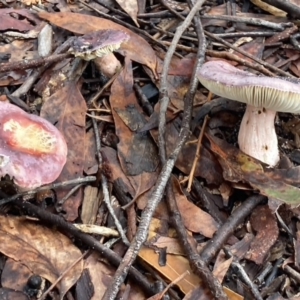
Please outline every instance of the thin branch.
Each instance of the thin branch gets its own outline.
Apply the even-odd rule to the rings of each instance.
[[[264,0],[264,2],[265,2],[288,13],[292,18],[294,18],[298,19],[300,16],[300,9],[296,2],[284,0]]]
[[[65,187],[71,185],[83,184],[91,182],[96,181],[96,177],[94,176],[85,176],[87,177],[74,179],[67,181],[66,181],[59,183],[55,183],[43,186],[36,189],[16,194],[13,196],[0,200],[0,206],[7,203],[15,200],[21,197],[27,196],[29,195],[33,195],[41,191],[63,187]]]
[[[215,299],[222,300],[227,300],[228,298],[223,289],[221,284],[214,276],[200,256],[197,252],[188,241],[188,236],[179,211],[175,199],[173,191],[173,187],[169,181],[167,188],[167,198],[168,202],[169,210],[172,216],[173,223],[179,237],[180,242],[184,249],[193,270],[203,281],[203,286],[207,286],[210,290]],[[195,67],[193,74],[191,87],[190,88],[191,94],[195,93],[197,84],[197,80],[196,73],[199,66],[203,64],[205,55],[206,45],[205,36],[199,19],[195,17],[194,20],[195,30],[196,30],[199,42],[198,49],[197,58],[198,66]],[[185,102],[185,106],[192,106],[192,102],[188,103]],[[191,1],[188,1],[189,5],[192,6]],[[189,111],[188,107],[185,107],[185,111],[187,110]]]
[[[42,57],[28,60],[23,60],[4,63],[0,63],[0,73],[4,72],[8,72],[18,70],[24,70],[28,69],[35,68],[48,64],[55,63],[61,61],[66,58],[74,56],[73,55],[69,53],[65,53],[63,54],[54,54],[46,57]]]
[[[283,31],[286,27],[290,27],[294,25],[291,22],[287,23],[276,23],[267,21],[260,18],[250,18],[234,16],[219,15],[219,16],[204,15],[200,17],[202,18],[200,19],[213,19],[237,22],[254,25],[259,26],[261,26],[273,29],[280,31]]]
[[[242,221],[253,211],[253,209],[265,199],[265,197],[261,195],[256,195],[250,197],[239,206],[231,215],[228,219],[218,230],[215,234],[213,238],[205,245],[200,254],[201,258],[208,264],[216,255],[223,245]]]
[[[141,221],[138,228],[137,234],[132,242],[116,272],[114,279],[109,286],[102,300],[114,300],[127,275],[129,269],[135,260],[143,244],[147,238],[150,223],[154,212],[158,204],[161,199],[179,153],[183,146],[188,136],[189,130],[189,124],[191,116],[191,108],[186,110],[183,119],[183,124],[179,136],[179,142],[170,157],[164,165],[155,186],[151,197],[148,202],[146,207],[143,212],[141,217]],[[174,37],[174,41],[175,47],[169,47],[168,54],[169,58],[168,62],[170,65],[171,57],[170,53],[174,53],[176,46],[175,40],[179,40],[181,32],[181,26],[187,28],[193,17],[205,1],[206,0],[198,0],[190,12],[189,16],[177,30],[178,32],[178,36]],[[191,83],[190,90],[187,97],[188,101],[185,103],[190,103],[193,99],[197,85],[196,81]],[[196,73],[200,65],[200,61],[195,65],[194,74]],[[168,75],[168,66],[166,64],[164,73],[166,77]],[[165,84],[163,89],[166,89],[166,79],[164,79]],[[167,95],[166,90],[163,94]]]
[[[47,63],[47,64],[37,69],[33,70],[31,76],[27,78],[19,88],[12,93],[12,96],[19,97],[27,93],[30,89],[36,80],[41,77],[42,73],[51,66],[51,63]],[[73,37],[72,37],[68,39],[61,45],[55,50],[54,54],[59,54],[63,53],[68,50],[74,39]]]
[[[17,200],[14,204],[25,212],[30,216],[37,217],[44,223],[48,225],[53,226],[59,230],[64,234],[72,237],[76,240],[86,245],[98,253],[102,257],[106,258],[115,268],[120,264],[121,260],[120,256],[110,249],[102,244],[96,239],[94,237],[82,232],[78,229],[72,224],[67,222],[61,217],[57,215],[53,214],[48,211],[38,207],[28,202],[24,202],[23,200]],[[155,294],[153,287],[145,276],[141,274],[138,270],[133,267],[129,268],[129,274],[136,283],[141,286],[142,290],[149,296]]]
[[[275,72],[276,72],[281,75],[287,77],[291,78],[289,77],[295,78],[295,76],[294,76],[289,73],[285,72],[282,70],[268,63],[263,61],[264,60],[259,59],[245,51],[240,48],[235,46],[221,38],[209,32],[205,31],[205,34],[211,38],[217,41],[234,50],[251,59]]]
[[[230,251],[225,248],[224,251],[230,258],[233,258],[231,265],[231,267],[233,267],[237,270],[237,274],[240,279],[246,284],[247,284],[251,291],[253,295],[255,300],[263,300],[263,298],[261,294],[256,285],[250,278],[244,268],[234,256]]]
[[[42,295],[43,296],[39,297],[39,300],[44,300],[47,296],[55,287],[66,275],[72,268],[86,256],[89,252],[89,250],[87,250],[70,265],[67,269],[63,271],[60,275],[52,284]]]
[[[113,219],[117,229],[120,234],[121,237],[124,244],[128,246],[130,244],[120,223],[117,217],[111,204],[108,186],[108,182],[106,176],[101,171],[101,182],[103,195],[103,199],[107,207],[109,212]],[[101,143],[99,135],[99,130],[97,124],[96,118],[92,118],[92,121],[96,140],[96,144],[97,154],[99,165],[99,169],[102,170],[102,162],[101,147]],[[95,116],[95,112],[90,113],[94,116]]]

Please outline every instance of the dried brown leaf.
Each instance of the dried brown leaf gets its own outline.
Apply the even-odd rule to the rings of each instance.
[[[196,177],[201,177],[207,181],[207,183],[212,184],[219,185],[223,182],[222,174],[222,170],[219,163],[214,155],[204,146],[202,146],[200,152],[200,158],[197,162],[195,172]],[[187,175],[189,174],[191,169],[196,152],[197,145],[195,144],[196,138],[190,136],[180,152],[175,165],[182,172]],[[180,124],[179,120],[175,119],[175,120],[168,122],[166,126],[166,139],[167,155],[170,155],[178,141],[179,132],[180,128]],[[157,142],[158,139],[158,130],[151,130],[152,135]]]
[[[187,270],[191,273],[186,276],[177,284],[181,290],[185,293],[187,293],[191,290],[198,286],[201,281],[197,276],[193,274],[190,268],[188,260],[182,256],[172,255],[171,254],[167,255],[167,262],[165,266],[160,266],[158,262],[159,256],[154,250],[149,248],[143,247],[139,253],[139,257],[141,258],[159,272],[171,282],[175,280],[182,274]]]
[[[132,19],[139,28],[139,25],[137,21],[138,5],[137,0],[116,0],[116,1],[124,11],[128,13],[128,14]]]
[[[172,181],[173,185],[174,195],[180,212],[183,220],[183,222],[187,229],[193,232],[198,232],[207,237],[211,238],[217,229],[218,225],[216,221],[209,214],[205,212],[188,200],[181,190],[179,182],[173,177]]]
[[[117,156],[117,152],[112,148],[108,147],[104,147],[102,148],[103,162],[104,162],[103,166],[105,174],[110,182],[114,183],[118,180],[120,185],[122,185],[122,189],[125,194],[130,194],[133,198],[135,194],[135,192],[128,178],[124,173],[122,169],[119,161]]]
[[[209,289],[204,287],[197,287],[197,288],[193,290],[182,299],[185,300],[211,300],[212,297],[210,291],[209,293]],[[227,295],[229,300],[242,300],[245,298],[224,286],[224,290]]]
[[[21,218],[0,216],[0,251],[7,256],[16,261],[21,263],[25,266],[33,273],[41,276],[54,283],[61,274],[75,261],[81,256],[80,250],[73,245],[72,241],[65,236],[58,232],[39,225],[30,221]],[[80,276],[83,266],[82,260],[72,268],[72,271],[67,273],[57,285],[61,298],[76,282]],[[17,280],[14,276],[12,280]]]
[[[232,257],[228,259],[225,258],[225,254],[224,251],[220,251],[217,257],[213,270],[213,274],[218,281],[222,283],[225,276],[233,260],[233,257]]]
[[[94,253],[88,257],[85,262],[84,268],[89,271],[89,272],[94,289],[94,294],[91,299],[92,300],[102,299],[103,296],[107,288],[111,282],[115,271],[113,268],[107,265],[100,261],[99,260],[99,255],[95,253]]]
[[[239,49],[243,50],[255,57],[260,58],[262,57],[265,46],[264,45],[264,38],[259,37],[252,41],[244,44],[239,47]],[[252,59],[251,59],[236,51],[233,52],[233,53],[238,56],[247,61],[252,62]]]
[[[0,55],[3,57],[9,57],[9,62],[13,62],[20,61],[20,58],[25,59],[31,59],[36,58],[39,56],[37,51],[33,50],[35,42],[34,40],[15,40],[8,44],[0,44]],[[15,70],[17,71],[6,72],[0,74],[0,86],[5,86],[19,84],[23,82],[30,74],[32,70]]]
[[[6,300],[28,300],[28,297],[24,293],[13,290],[12,289],[0,288],[0,295],[1,299]]]
[[[209,135],[207,135],[211,146],[211,150],[216,154],[223,169],[223,175],[226,180],[233,182],[246,182],[254,188],[258,189],[262,194],[269,197],[289,204],[295,206],[299,205],[300,193],[300,188],[287,184],[284,178],[280,178],[278,173],[270,171],[270,168],[265,172],[261,162],[245,154],[235,147],[229,144],[225,141]]]
[[[98,170],[98,162],[96,158],[96,147],[94,130],[92,127],[90,130],[86,132],[84,145],[85,143],[85,150],[84,159],[85,157],[84,166],[84,170],[85,174],[89,175],[96,174]]]
[[[293,242],[294,243],[295,259],[295,264],[298,269],[300,266],[300,233],[299,228],[297,228],[296,237]]]
[[[59,13],[52,13],[40,12],[39,16],[57,26],[61,27],[70,31],[74,33],[81,34],[85,34],[93,32],[93,31],[109,29],[120,30],[126,32],[130,37],[129,41],[121,45],[119,52],[120,52],[130,59],[145,65],[151,69],[154,74],[156,74],[156,57],[155,53],[152,48],[145,39],[125,27],[111,21],[105,19],[83,14],[79,14],[67,12]]]
[[[40,20],[33,14],[28,10],[24,9],[17,9],[4,8],[0,9],[0,31],[4,31],[11,30],[24,32],[33,29],[36,25],[40,23]]]
[[[170,254],[183,255],[184,255],[184,252],[180,244],[179,243],[178,239],[170,237],[167,237],[161,236],[152,244],[155,246],[159,248],[166,248],[166,252]]]
[[[262,264],[270,251],[270,248],[273,246],[277,239],[279,234],[279,230],[276,219],[269,207],[265,205],[266,206],[260,206],[255,209],[251,215],[250,221],[253,228],[257,233],[254,239],[251,243],[250,248],[246,256],[246,258],[253,261],[257,264]]]
[[[110,284],[115,273],[115,269],[106,264],[101,260],[101,256],[96,253],[94,253],[86,259],[84,269],[89,272],[89,276],[92,284],[94,293],[90,300],[97,300],[102,298],[107,288]],[[124,298],[132,300],[144,300],[145,296],[142,290],[137,286],[133,283],[129,281],[130,291],[128,297],[125,297],[126,287],[124,292],[124,286],[121,288],[120,297],[122,297],[122,293],[124,293]],[[81,299],[80,297],[76,299]]]
[[[30,276],[34,275],[32,271],[27,268],[29,267],[27,267],[18,261],[15,261],[15,260],[8,257],[3,268],[1,275],[1,283],[2,287],[15,290],[16,291],[23,291],[25,287]]]
[[[48,120],[57,127],[64,136],[68,147],[68,154],[66,164],[61,174],[57,180],[59,182],[78,178],[83,176],[83,172],[85,160],[84,158],[85,148],[85,116],[87,108],[85,100],[82,96],[75,82],[67,82],[63,88],[57,90],[43,105],[41,111],[41,116]],[[66,213],[66,219],[72,221],[76,219],[78,215],[78,207],[80,206],[82,199],[82,189],[78,193],[70,197],[63,205],[63,209]],[[58,190],[58,198],[60,199],[67,194],[70,188],[66,188]]]
[[[139,175],[143,172],[151,173],[155,172],[159,163],[159,160],[156,146],[149,134],[143,132],[141,133],[137,131],[146,123],[146,119],[137,101],[135,93],[133,89],[132,65],[127,59],[123,70],[112,84],[110,101],[113,117],[115,121],[116,133],[119,138],[118,149],[118,156],[124,173],[131,176]]]

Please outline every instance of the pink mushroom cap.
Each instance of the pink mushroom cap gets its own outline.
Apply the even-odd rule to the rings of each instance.
[[[50,183],[57,179],[61,172],[66,162],[67,152],[67,146],[63,136],[56,127],[46,120],[42,118],[25,112],[18,107],[6,102],[0,102],[0,176],[8,175],[13,178],[16,185],[23,190],[33,189],[42,185]]]

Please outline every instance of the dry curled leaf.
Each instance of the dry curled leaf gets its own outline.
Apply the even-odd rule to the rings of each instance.
[[[32,273],[37,274],[46,279],[53,284],[61,274],[75,261],[81,256],[80,250],[74,246],[72,241],[57,231],[49,229],[31,221],[16,217],[6,216],[0,216],[0,252],[9,257],[13,260],[20,263],[28,268]],[[81,274],[83,267],[83,262],[81,261],[74,266],[71,272],[66,273],[60,282],[56,286],[59,290],[61,300],[65,294],[77,281]],[[16,274],[14,273],[13,281],[16,281]]]
[[[262,264],[267,256],[270,252],[270,249],[274,244],[278,237],[279,233],[279,229],[277,225],[277,221],[276,218],[268,206],[259,206],[252,213],[250,221],[253,228],[257,233],[254,239],[251,243],[249,252],[247,253],[246,258],[253,261],[257,264]]]
[[[63,135],[68,145],[68,154],[66,164],[62,172],[57,181],[64,181],[78,178],[83,176],[83,172],[85,161],[84,157],[85,149],[85,125],[86,119],[85,114],[87,109],[85,100],[82,96],[75,82],[67,82],[63,88],[57,90],[46,102],[42,107],[41,116],[48,120],[58,128]],[[76,219],[78,215],[78,208],[82,200],[82,192],[81,189],[78,193],[70,197],[63,205],[63,209],[66,213],[66,219],[72,221]],[[69,192],[70,188],[58,190],[58,198],[60,199],[66,195]]]
[[[156,67],[157,61],[155,52],[145,39],[125,27],[106,19],[96,17],[88,15],[83,14],[79,14],[67,12],[59,13],[51,13],[41,12],[37,15],[43,19],[47,20],[53,24],[68,30],[74,33],[81,34],[85,34],[100,30],[111,29],[123,31],[128,34],[130,38],[128,42],[122,44],[119,51],[125,56],[129,58],[134,61],[138,62],[145,65],[150,68],[156,76]]]

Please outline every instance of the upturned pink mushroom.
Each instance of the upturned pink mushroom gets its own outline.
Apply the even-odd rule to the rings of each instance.
[[[27,113],[18,107],[6,102],[0,102],[0,176],[8,175],[13,178],[16,185],[23,190],[33,189],[42,185],[53,182],[59,176],[66,161],[67,153],[67,146],[63,136],[56,127],[43,118]]]
[[[258,76],[234,67],[225,61],[210,61],[204,63],[197,76],[202,85],[215,94],[226,98],[246,103],[247,107],[241,123],[238,139],[240,149],[247,154],[271,166],[277,165],[279,159],[279,154],[277,136],[275,130],[274,121],[277,111],[281,112],[300,113],[300,85],[282,79],[263,76]]]

